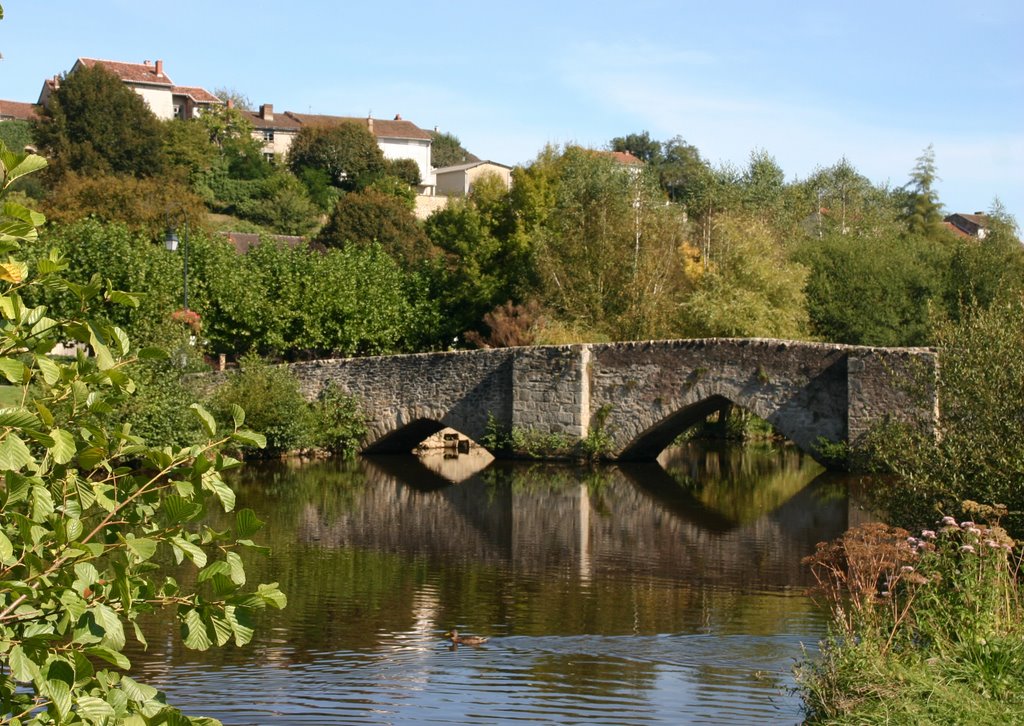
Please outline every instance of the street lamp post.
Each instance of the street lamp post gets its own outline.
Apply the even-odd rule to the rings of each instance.
[[[176,252],[179,244],[179,238],[177,232],[177,226],[171,222],[183,222],[183,296],[184,310],[189,311],[188,300],[188,235],[189,227],[187,214],[184,209],[179,207],[174,214],[167,212],[167,230],[165,238],[165,246],[168,251]]]

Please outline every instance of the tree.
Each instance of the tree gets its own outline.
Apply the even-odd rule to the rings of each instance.
[[[368,245],[378,242],[387,253],[406,267],[410,267],[418,261],[430,256],[430,246],[421,226],[405,203],[396,196],[372,189],[347,193],[339,201],[317,238],[318,243],[330,248],[343,248],[348,245]]]
[[[235,108],[244,111],[252,111],[254,107],[249,97],[236,89],[228,87],[219,87],[214,90],[214,95],[226,105],[230,104]]]
[[[452,166],[480,160],[464,148],[457,136],[444,132],[434,131],[430,133],[432,138],[431,153],[431,167],[438,168]]]
[[[702,336],[802,338],[807,334],[808,318],[803,289],[808,273],[804,266],[789,261],[766,225],[759,220],[733,214],[719,220],[717,254],[709,268],[698,280],[693,294],[686,300],[683,310],[690,334]]]
[[[244,411],[233,408],[233,423],[222,433],[201,405],[193,408],[206,433],[205,443],[184,448],[148,446],[125,427],[111,425],[105,412],[135,389],[129,374],[131,362],[152,352],[132,349],[128,336],[120,328],[86,317],[91,307],[101,301],[135,305],[137,298],[98,283],[75,287],[60,279],[67,262],[55,253],[37,266],[39,278],[29,278],[27,265],[11,256],[0,271],[0,371],[19,391],[17,406],[4,409],[0,448],[5,483],[0,496],[0,638],[5,645],[0,660],[0,713],[14,722],[81,723],[144,722],[217,723],[183,718],[153,687],[137,682],[126,673],[132,665],[125,655],[126,625],[144,647],[146,640],[138,618],[158,608],[175,608],[187,648],[204,650],[214,645],[245,644],[253,637],[252,612],[261,607],[284,607],[285,597],[274,584],[246,587],[242,552],[253,546],[250,538],[262,525],[251,510],[239,510],[232,525],[218,532],[201,523],[204,509],[212,503],[230,513],[236,498],[221,474],[239,463],[219,451],[229,441],[259,446],[262,437],[242,428]],[[0,220],[0,249],[13,254],[21,242],[35,239],[41,216],[8,202]],[[39,285],[76,295],[80,303],[73,318],[51,318],[46,307],[26,308],[21,294]],[[15,178],[43,167],[41,157],[12,153],[0,144],[1,195]],[[181,586],[173,576],[153,578],[154,560],[172,557],[193,567],[195,587]],[[51,357],[49,351],[61,340],[74,340],[88,346],[92,355],[68,362]]]
[[[404,182],[411,187],[415,187],[419,185],[422,180],[419,166],[415,160],[407,158],[401,158],[386,160],[385,171],[386,174],[397,178]]]
[[[662,159],[662,146],[658,141],[651,139],[649,132],[645,131],[639,133],[633,133],[626,136],[613,138],[610,143],[612,151],[629,153],[648,164],[658,164]]]
[[[710,171],[696,147],[687,143],[682,137],[677,136],[664,143],[661,160],[655,165],[660,184],[672,200],[688,207],[690,202],[695,199]]]
[[[297,134],[289,150],[288,163],[293,172],[301,179],[305,170],[311,169],[325,172],[332,185],[347,191],[359,189],[385,170],[386,161],[373,135],[365,127],[353,122],[346,122],[333,126],[305,126]]]
[[[162,142],[162,125],[140,96],[127,87],[118,77],[97,64],[91,67],[82,67],[64,76],[38,121],[33,124],[33,133],[39,145],[52,159],[58,175],[71,171],[92,174],[121,174],[142,177],[159,175],[163,169]]]
[[[902,189],[905,195],[904,211],[903,215],[908,231],[912,234],[933,235],[942,230],[942,207],[934,186],[938,178],[936,173],[934,147],[930,144],[918,158],[910,175],[910,181]]]

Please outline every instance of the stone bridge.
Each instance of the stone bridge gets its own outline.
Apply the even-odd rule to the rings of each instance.
[[[730,402],[756,414],[816,459],[819,440],[856,443],[873,425],[891,419],[934,430],[938,413],[934,382],[938,363],[934,350],[915,348],[877,348],[763,339],[703,339],[528,347],[311,361],[291,364],[308,398],[314,398],[329,381],[361,399],[370,429],[363,443],[363,453],[409,452],[426,437],[448,426],[477,441],[484,437],[490,418],[500,429],[520,428],[584,439],[593,426],[601,426],[612,441],[611,458],[622,460],[652,460],[678,435]]]

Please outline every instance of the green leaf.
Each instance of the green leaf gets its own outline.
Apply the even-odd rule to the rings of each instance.
[[[230,551],[226,553],[226,561],[229,566],[229,574],[233,583],[239,586],[244,585],[246,580],[244,565],[240,556],[235,552]]]
[[[108,647],[100,646],[95,646],[84,649],[86,654],[103,660],[123,670],[129,670],[131,666],[129,659],[121,652]]]
[[[124,647],[126,640],[122,624],[116,613],[108,606],[102,603],[98,603],[92,610],[97,623],[104,629],[105,633],[100,645],[104,647],[109,647],[119,652]]]
[[[235,429],[239,429],[244,424],[245,416],[245,412],[243,408],[237,404],[231,404],[231,413]]]
[[[116,365],[115,361],[107,345],[103,342],[97,334],[94,327],[90,325],[89,340],[89,344],[93,349],[95,356],[97,367],[102,371],[108,370]]]
[[[207,632],[207,628],[199,612],[194,609],[186,611],[183,624],[185,632],[183,641],[186,647],[193,650],[205,651],[212,645],[212,641]]]
[[[202,477],[202,482],[203,488],[212,491],[217,497],[221,503],[225,512],[229,512],[233,510],[236,502],[236,496],[233,490],[223,480],[218,474],[210,472]]]
[[[148,685],[139,683],[126,675],[122,675],[120,682],[120,687],[125,693],[131,701],[138,703],[144,703],[156,697],[159,693],[157,689]]]
[[[231,435],[232,440],[236,441],[244,445],[251,446],[262,449],[266,447],[266,437],[262,434],[257,433],[249,430],[240,430],[235,432]]]
[[[229,622],[225,619],[215,617],[211,617],[212,628],[217,646],[220,647],[224,645],[232,638],[233,634],[232,628]]]
[[[277,609],[283,609],[287,603],[287,599],[284,593],[279,590],[278,583],[260,584],[255,594],[267,604]]]
[[[104,700],[93,696],[81,696],[76,699],[77,712],[83,717],[95,723],[105,723],[104,719],[110,719],[115,717],[115,712],[113,707]]]
[[[139,300],[138,296],[118,290],[110,290],[107,296],[110,302],[135,308],[139,307]]]
[[[55,444],[49,448],[55,462],[59,464],[65,464],[71,461],[74,457],[76,453],[76,445],[74,437],[71,433],[54,427],[50,432]]]
[[[27,409],[23,408],[5,408],[0,410],[0,426],[27,429],[37,429],[41,427],[41,422],[37,416]]]
[[[21,361],[6,357],[0,358],[0,372],[10,383],[19,384],[25,383],[27,370],[25,366]]]
[[[12,678],[19,682],[29,682],[39,677],[40,673],[38,665],[29,658],[20,645],[16,645],[11,650],[8,656],[8,661]]]
[[[14,167],[7,170],[6,177],[8,182],[12,181],[22,176],[39,170],[43,168],[47,165],[47,161],[44,157],[34,154],[27,154],[22,157],[20,161]],[[16,157],[20,155],[15,154]]]
[[[13,433],[9,433],[0,443],[0,471],[4,470],[19,471],[19,470],[35,461],[24,441]]]
[[[192,403],[190,408],[195,411],[203,426],[206,433],[209,437],[215,436],[217,428],[216,423],[212,415],[201,405],[197,403]]]
[[[10,540],[4,532],[0,529],[0,563],[6,564],[13,561],[14,548]]]
[[[70,712],[72,707],[72,699],[69,684],[61,680],[47,680],[45,683],[45,693],[51,700],[58,712],[61,722],[65,720]]]
[[[140,360],[158,360],[167,359],[169,356],[166,350],[159,347],[152,346],[148,347],[144,347],[138,351],[137,355]]]
[[[248,619],[248,613],[243,609],[238,609],[234,606],[225,606],[225,616],[231,626],[235,639],[235,644],[240,647],[249,643],[254,635],[254,629]]]
[[[124,541],[128,550],[134,557],[137,562],[143,562],[148,560],[153,557],[157,549],[157,541],[146,538],[138,538],[131,534],[128,534]]]
[[[161,505],[161,510],[167,518],[168,522],[172,524],[193,519],[199,515],[202,511],[202,506],[198,503],[192,502],[176,494],[165,496]]]
[[[246,508],[236,512],[236,523],[235,532],[237,537],[242,538],[248,538],[260,530],[265,523],[258,518],[252,509]]]
[[[205,566],[207,562],[207,555],[200,547],[190,542],[179,536],[175,536],[170,539],[173,547],[182,552],[198,567],[201,568]]]
[[[32,488],[31,497],[32,501],[31,508],[31,519],[35,522],[43,522],[48,516],[54,512],[54,501],[47,487],[43,485],[37,485]]]

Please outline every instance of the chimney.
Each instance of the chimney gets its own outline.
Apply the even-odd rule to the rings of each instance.
[[[226,102],[226,105],[228,109],[233,109],[235,105],[234,100],[230,98],[228,98]]]
[[[273,121],[274,119],[273,104],[262,104],[259,109],[259,114],[260,118],[264,120]]]
[[[372,117],[368,116],[367,119],[367,123],[368,129],[371,134],[373,133],[373,121]]]
[[[402,119],[401,115],[400,114],[396,114],[394,118],[395,121],[401,121]]]
[[[155,72],[158,77],[163,77],[163,61],[159,59],[155,63]]]

